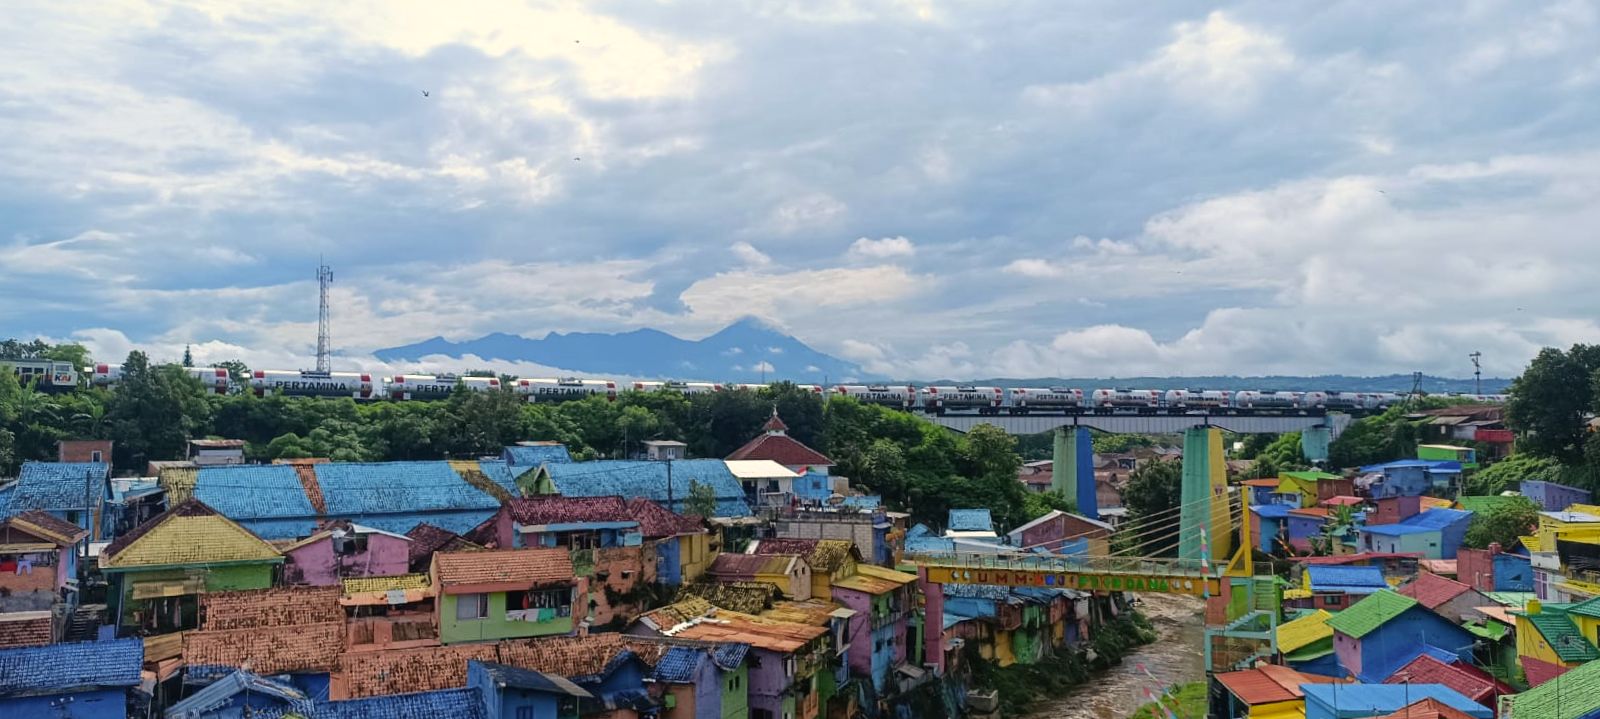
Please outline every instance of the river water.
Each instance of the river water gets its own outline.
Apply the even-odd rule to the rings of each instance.
[[[1029,719],[1122,719],[1148,700],[1143,693],[1146,686],[1157,692],[1163,687],[1203,679],[1204,604],[1202,599],[1177,595],[1139,594],[1140,603],[1137,607],[1150,621],[1159,638],[1124,658],[1121,664],[1093,678],[1060,697],[1044,700]],[[1137,668],[1141,663],[1156,677],[1156,683]]]

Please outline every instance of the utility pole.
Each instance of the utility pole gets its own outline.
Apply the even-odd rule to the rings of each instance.
[[[330,325],[328,292],[333,279],[331,268],[321,262],[319,257],[319,266],[316,274],[319,284],[319,313],[316,364],[316,371],[320,373],[326,373],[331,371]]]
[[[1468,355],[1474,366],[1475,388],[1475,394],[1482,395],[1481,384],[1481,368],[1480,361],[1482,354],[1479,350]]]

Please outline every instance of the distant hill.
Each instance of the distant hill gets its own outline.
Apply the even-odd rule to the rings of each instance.
[[[1170,389],[1255,390],[1268,391],[1291,390],[1313,390],[1371,392],[1385,391],[1403,393],[1411,391],[1414,382],[1411,375],[1358,376],[1322,375],[1318,376],[1271,376],[1251,377],[1229,376],[1175,377],[986,379],[962,383],[1011,387],[1048,387]],[[1474,380],[1423,376],[1419,389],[1430,394],[1474,392]],[[1482,385],[1483,394],[1504,393],[1512,380],[1503,378],[1483,378]],[[941,380],[937,383],[951,383],[951,380]]]
[[[820,352],[757,318],[744,318],[701,340],[687,340],[650,328],[621,333],[552,333],[539,340],[500,332],[457,343],[438,337],[405,346],[376,350],[375,357],[385,361],[413,361],[432,355],[459,357],[470,354],[487,360],[524,361],[596,375],[619,375],[632,377],[741,382],[788,380],[805,383],[835,382],[868,376],[859,366]]]

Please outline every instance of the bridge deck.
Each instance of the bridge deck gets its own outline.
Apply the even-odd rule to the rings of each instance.
[[[925,570],[927,581],[938,584],[984,584],[1017,587],[1029,587],[1199,595],[1220,593],[1220,579],[1214,571],[1210,574],[1202,573],[1197,563],[1191,560],[1132,557],[1068,557],[1056,556],[1022,557],[973,553],[973,554],[908,555],[905,560]]]
[[[1034,415],[1012,416],[947,415],[943,416],[923,415],[926,420],[960,432],[967,432],[979,424],[995,425],[1014,435],[1038,434],[1062,427],[1080,426],[1117,433],[1170,434],[1182,432],[1191,427],[1210,426],[1241,434],[1267,433],[1274,434],[1303,430],[1319,426],[1329,427],[1330,439],[1336,439],[1353,420],[1349,414],[1332,413],[1322,416],[1270,415],[1074,415]]]

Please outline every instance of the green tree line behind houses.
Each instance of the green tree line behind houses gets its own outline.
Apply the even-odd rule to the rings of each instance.
[[[141,473],[148,461],[182,458],[190,438],[221,437],[246,440],[246,456],[254,461],[322,456],[337,461],[423,460],[497,455],[502,447],[525,439],[563,442],[577,459],[637,457],[648,439],[687,442],[691,457],[725,457],[756,435],[775,409],[793,437],[829,456],[836,464],[833,473],[850,478],[861,490],[881,495],[891,508],[909,508],[919,521],[941,522],[951,507],[989,507],[1003,526],[1015,526],[1064,503],[1059,497],[1029,497],[1016,478],[1020,460],[1013,437],[993,427],[984,427],[962,436],[903,413],[836,397],[829,401],[787,382],[759,390],[684,395],[671,392],[625,393],[613,401],[596,397],[559,403],[530,404],[510,392],[459,392],[440,402],[400,402],[213,394],[175,365],[153,365],[140,351],[125,358],[122,379],[114,390],[84,387],[75,392],[48,394],[21,387],[14,372],[0,373],[0,478],[14,475],[22,461],[53,459],[60,438],[114,439],[113,465],[120,474]],[[88,366],[87,354],[76,346],[23,345],[36,357],[60,357]],[[230,362],[241,377],[246,367]]]

